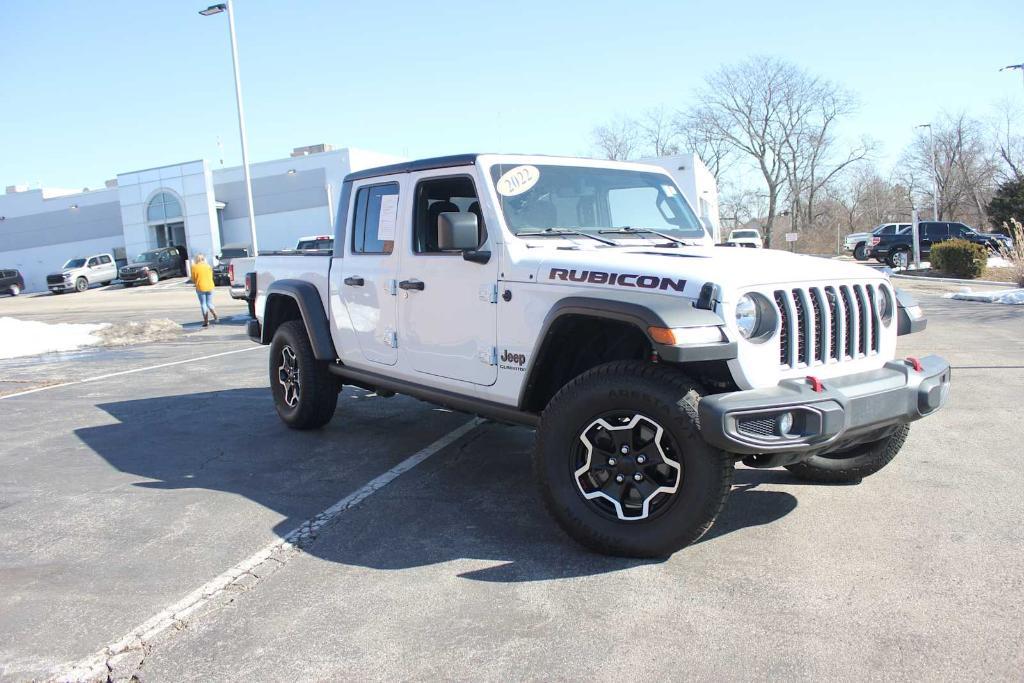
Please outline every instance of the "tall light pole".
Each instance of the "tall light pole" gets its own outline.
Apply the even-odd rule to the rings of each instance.
[[[247,138],[244,117],[244,112],[239,70],[235,28],[231,0],[213,5],[198,13],[203,16],[210,16],[226,12],[228,20],[234,77],[243,170],[248,212],[252,251],[252,255],[258,255],[258,247],[251,179],[248,157]]]
[[[929,123],[916,126],[918,128],[927,128],[929,131],[929,144],[933,182],[933,220],[938,222],[938,205],[939,201],[937,167],[933,134],[932,125]]]
[[[1008,65],[1001,68],[1000,71],[1012,70],[1016,69],[1021,71],[1023,78],[1024,76],[1024,62],[1019,64]]]

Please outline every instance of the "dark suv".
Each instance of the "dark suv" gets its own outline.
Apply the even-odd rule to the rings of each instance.
[[[24,280],[22,275],[18,270],[10,269],[0,270],[0,293],[8,293],[12,296],[18,296],[24,289]]]
[[[164,278],[185,275],[184,261],[178,247],[166,247],[140,253],[130,264],[120,268],[118,275],[125,287],[130,287],[140,283],[156,284],[159,280]]]
[[[935,221],[924,221],[919,223],[919,236],[920,254],[922,258],[927,257],[933,244],[952,239],[960,239],[983,245],[994,253],[1012,247],[1013,242],[1009,237],[995,233],[979,233],[963,223]],[[906,263],[912,258],[912,228],[904,228],[896,234],[874,236],[872,239],[871,256],[886,263],[891,267],[896,267]]]

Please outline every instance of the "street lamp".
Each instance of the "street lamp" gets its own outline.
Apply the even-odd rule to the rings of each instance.
[[[212,16],[223,12],[227,12],[232,58],[242,157],[242,162],[247,203],[252,250],[254,256],[258,254],[258,247],[255,220],[251,178],[248,158],[247,139],[244,117],[243,103],[239,70],[235,28],[231,0],[226,2],[212,5],[198,13],[203,16]]]
[[[916,128],[927,128],[929,131],[929,142],[933,182],[933,220],[938,221],[938,186],[937,167],[933,133],[932,126],[930,123],[916,126]]]

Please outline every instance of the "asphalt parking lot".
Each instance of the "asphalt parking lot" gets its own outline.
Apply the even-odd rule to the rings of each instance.
[[[0,315],[93,322],[126,316],[167,317],[186,325],[180,340],[0,362],[2,441],[0,445],[0,680],[21,680],[87,674],[116,680],[447,679],[467,680],[554,679],[1019,679],[1024,663],[1024,514],[1020,408],[1024,387],[1024,311],[1017,307],[943,300],[941,284],[910,283],[931,319],[927,331],[901,340],[901,354],[942,354],[955,366],[948,408],[914,427],[905,449],[888,468],[855,486],[804,485],[781,470],[739,470],[726,510],[704,540],[664,561],[644,562],[594,556],[568,541],[543,511],[529,474],[532,431],[482,422],[404,397],[384,398],[346,387],[333,422],[319,433],[290,432],[278,421],[267,389],[266,350],[249,343],[238,320],[199,331],[194,295],[184,287],[0,300]],[[112,658],[103,648],[132,641],[133,630],[142,644]],[[242,307],[217,290],[223,313],[242,313]]]

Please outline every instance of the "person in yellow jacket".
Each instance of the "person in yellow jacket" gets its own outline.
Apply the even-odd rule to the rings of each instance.
[[[219,319],[212,302],[212,296],[214,288],[213,272],[211,266],[207,263],[204,255],[200,253],[196,255],[191,268],[191,278],[195,285],[203,317],[203,327],[209,327],[209,317],[212,313],[214,322]]]

